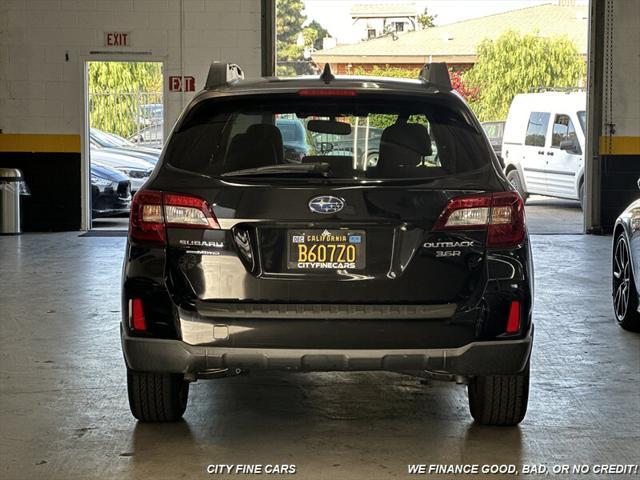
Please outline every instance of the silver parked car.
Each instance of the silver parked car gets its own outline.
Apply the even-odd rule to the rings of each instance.
[[[153,164],[142,159],[131,156],[125,154],[98,148],[91,148],[91,160],[107,166],[119,171],[129,178],[131,185],[131,190],[134,194],[146,182],[154,168]]]
[[[99,130],[93,127],[90,132],[90,140],[92,148],[98,148],[139,158],[155,165],[162,150],[154,148],[150,148],[137,145],[122,137],[116,134]]]

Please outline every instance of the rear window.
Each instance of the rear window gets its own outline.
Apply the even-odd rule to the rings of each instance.
[[[268,95],[206,100],[197,105],[173,134],[167,146],[165,161],[177,168],[213,176],[251,175],[251,170],[263,169],[255,174],[307,176],[309,169],[319,165],[327,178],[351,179],[420,178],[440,177],[470,172],[491,164],[491,155],[467,110],[462,107],[441,99],[421,101],[414,98],[380,98],[364,95],[352,97],[304,97],[296,95]]]
[[[290,142],[294,143],[304,141],[304,127],[299,120],[287,121],[283,120],[276,120],[276,125],[279,129],[285,143]],[[295,122],[299,122],[299,126]]]

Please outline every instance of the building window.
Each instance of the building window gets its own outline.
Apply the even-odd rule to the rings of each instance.
[[[396,32],[403,32],[404,30],[404,26],[405,26],[404,22],[394,22]]]
[[[376,35],[376,30],[373,28],[369,28],[367,31],[367,37],[369,40],[372,39],[376,38],[377,34]]]

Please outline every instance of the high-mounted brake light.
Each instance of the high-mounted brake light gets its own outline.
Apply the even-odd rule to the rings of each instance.
[[[318,96],[341,97],[352,97],[357,96],[357,91],[348,89],[303,89],[298,91],[298,96]]]
[[[499,193],[475,195],[454,198],[450,200],[434,226],[434,230],[441,230],[458,229],[471,230],[478,229],[487,230],[487,246],[494,247],[505,247],[514,246],[524,241],[525,231],[525,222],[523,202],[517,192],[497,192]]]
[[[165,244],[166,240],[166,227],[181,228],[218,229],[219,225],[209,205],[205,200],[195,196],[147,190],[140,190],[133,198],[131,210],[129,235],[132,240],[151,243]]]

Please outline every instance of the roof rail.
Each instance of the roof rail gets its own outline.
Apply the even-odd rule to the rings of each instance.
[[[210,67],[205,86],[206,90],[214,89],[233,83],[244,78],[244,74],[241,68],[237,64],[213,62]]]
[[[450,91],[453,89],[452,87],[447,64],[444,62],[439,62],[435,63],[428,63],[424,65],[419,74],[419,79],[425,82],[428,86],[432,86],[443,90]]]

